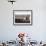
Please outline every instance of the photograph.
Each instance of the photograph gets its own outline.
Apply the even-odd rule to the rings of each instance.
[[[30,15],[16,15],[15,18],[15,23],[30,23]]]

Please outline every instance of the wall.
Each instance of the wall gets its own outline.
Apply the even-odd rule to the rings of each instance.
[[[21,32],[25,32],[31,35],[31,37],[34,41],[35,40],[39,41],[44,40],[42,41],[46,40],[46,1],[44,0],[17,0],[14,4],[13,6],[10,2],[9,2],[6,0],[0,0],[0,40],[12,40],[10,39],[15,40],[15,38],[16,38],[18,33]],[[33,22],[32,26],[14,26],[13,23],[13,10],[33,10]]]

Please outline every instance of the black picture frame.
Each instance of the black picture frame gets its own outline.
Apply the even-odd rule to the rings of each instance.
[[[18,25],[19,26],[19,25],[23,25],[24,26],[24,25],[32,25],[33,24],[33,11],[32,10],[13,10],[13,25]],[[24,17],[22,17],[22,16],[26,16],[27,17],[28,16],[28,19],[30,22],[27,22],[27,20],[23,22],[23,20],[21,19],[22,21],[20,21],[19,19],[16,19],[16,18],[20,18],[21,17],[24,18]],[[29,20],[29,18],[31,19]],[[19,23],[18,20],[19,20]],[[19,12],[17,13],[17,12]],[[22,14],[20,15],[20,14]],[[21,16],[19,17],[19,16]],[[25,13],[24,13],[25,12]],[[25,14],[25,15],[24,15]],[[30,17],[29,17],[30,16]]]

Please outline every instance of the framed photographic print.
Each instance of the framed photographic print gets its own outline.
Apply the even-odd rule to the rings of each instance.
[[[13,24],[16,25],[32,25],[32,10],[13,10]]]

